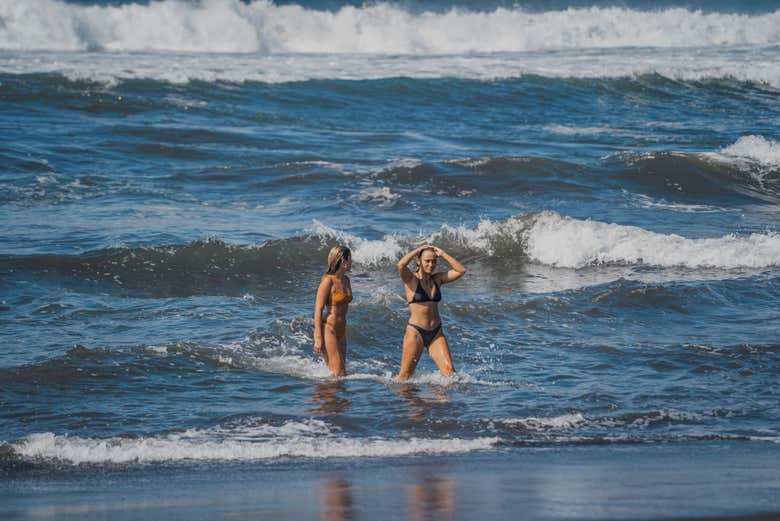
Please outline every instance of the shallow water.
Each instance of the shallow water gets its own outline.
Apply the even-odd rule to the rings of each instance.
[[[777,378],[780,373],[780,143],[780,10],[768,3],[749,10],[726,3],[708,9],[580,6],[581,10],[543,11],[538,5],[462,4],[457,12],[443,4],[426,13],[391,4],[357,7],[217,1],[202,7],[167,1],[146,5],[106,4],[98,8],[41,0],[15,10],[13,2],[0,0],[0,227],[0,390],[0,457],[10,469],[21,462],[119,464],[400,456],[544,446],[653,444],[679,441],[776,444],[780,440]],[[394,384],[407,310],[394,264],[403,253],[422,242],[434,242],[465,262],[469,275],[444,289],[441,309],[458,376],[442,379],[426,357],[409,385]],[[346,243],[355,252],[348,334],[350,377],[334,381],[311,350],[313,297],[329,247]],[[60,28],[43,39],[40,20]],[[638,35],[626,29],[639,20],[649,28]],[[166,9],[172,18],[167,30],[156,19]]]

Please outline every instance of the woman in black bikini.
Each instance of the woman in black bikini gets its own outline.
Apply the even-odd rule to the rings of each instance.
[[[397,266],[404,285],[405,295],[409,303],[410,317],[404,336],[401,368],[396,380],[407,380],[413,374],[425,346],[443,375],[450,376],[455,373],[447,341],[441,330],[441,320],[438,310],[438,303],[441,299],[441,285],[458,280],[467,271],[460,262],[442,250],[432,245],[424,245],[408,253],[399,261]],[[447,272],[433,273],[439,256],[448,262],[451,267]],[[417,270],[413,273],[407,266],[414,257],[417,261]]]

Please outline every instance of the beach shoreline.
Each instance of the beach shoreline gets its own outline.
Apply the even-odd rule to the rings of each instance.
[[[0,481],[0,517],[7,519],[232,519],[237,518],[320,519],[503,519],[512,514],[524,519],[630,519],[634,520],[749,519],[760,521],[780,518],[780,447],[772,443],[706,442],[592,447],[507,448],[459,455],[392,458],[297,460],[227,464],[96,466],[68,466],[46,470],[33,466],[21,471],[4,471],[6,478]]]

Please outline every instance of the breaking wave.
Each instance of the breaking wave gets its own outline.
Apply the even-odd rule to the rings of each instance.
[[[415,11],[390,3],[374,3],[358,7],[347,6],[335,11],[319,11],[296,5],[276,5],[270,1],[212,0],[200,2],[168,0],[110,6],[82,6],[55,0],[0,0],[0,50],[12,51],[0,57],[0,71],[13,74],[55,73],[73,80],[88,80],[111,84],[131,79],[150,79],[176,83],[203,81],[280,83],[322,79],[362,80],[384,78],[464,78],[486,80],[534,75],[559,78],[619,78],[657,75],[682,81],[735,80],[780,87],[776,47],[780,41],[780,11],[751,15],[683,9],[641,10],[613,7],[571,8],[557,11],[531,12],[518,7],[478,12],[455,8],[443,12]],[[690,48],[696,48],[696,60],[690,60]]]
[[[554,267],[577,268],[600,265],[639,265],[666,268],[672,267],[730,269],[746,268],[753,269],[780,266],[780,234],[774,231],[709,238],[692,238],[650,231],[639,227],[574,218],[550,211],[520,215],[500,221],[485,219],[473,227],[445,225],[427,237],[388,235],[375,239],[368,239],[315,221],[308,234],[254,245],[231,245],[218,240],[197,241],[187,245],[107,249],[79,255],[37,255],[0,257],[0,267],[11,270],[52,271],[78,278],[160,293],[184,294],[234,286],[244,292],[249,285],[289,279],[288,275],[306,270],[319,270],[322,259],[330,247],[338,242],[352,248],[354,261],[365,269],[385,269],[392,265],[406,249],[425,241],[435,243],[458,254],[510,266],[530,261]]]
[[[638,227],[575,219],[550,212],[542,212],[523,233],[526,239],[527,253],[532,260],[557,267],[580,268],[591,265],[612,264],[638,264],[662,267],[711,268],[757,268],[780,265],[780,235],[776,233],[754,233],[746,236],[728,235],[716,238],[690,239],[678,235],[652,232]]]
[[[9,445],[13,457],[35,460],[51,460],[74,464],[125,464],[198,461],[251,461],[284,458],[317,458],[398,457],[425,454],[448,454],[490,449],[499,439],[486,437],[470,439],[448,438],[436,439],[415,437],[400,439],[348,437],[340,433],[338,428],[319,420],[292,420],[279,425],[256,423],[238,428],[195,429],[173,434],[141,437],[87,438],[59,435],[50,432],[33,434]]]
[[[414,12],[389,3],[372,4],[361,7],[343,7],[336,12],[314,10],[296,5],[279,5],[263,0],[246,3],[236,0],[212,0],[195,3],[173,0],[114,6],[79,6],[55,0],[1,0],[0,5],[0,48],[16,50],[55,50],[162,51],[256,53],[327,53],[440,54],[627,47],[698,47],[726,45],[772,45],[780,42],[780,11],[757,15],[707,13],[680,8],[647,11],[612,7],[571,8],[559,11],[529,12],[521,8],[498,8],[491,12],[475,12],[459,9],[442,12]]]

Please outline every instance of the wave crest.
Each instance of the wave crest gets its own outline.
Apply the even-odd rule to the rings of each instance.
[[[674,234],[663,234],[649,231],[638,227],[575,219],[552,212],[541,212],[524,234],[528,257],[535,261],[557,267],[582,268],[590,265],[613,264],[637,264],[664,267],[713,268],[731,269],[740,268],[760,268],[780,265],[780,233],[754,233],[747,236],[728,235],[716,238],[690,239]]]
[[[776,169],[780,168],[780,142],[757,135],[748,135],[740,138],[733,144],[721,149],[719,153],[713,156],[729,161],[731,159],[756,164],[771,169]]]
[[[194,461],[248,461],[287,458],[325,458],[396,457],[424,454],[448,454],[490,449],[498,442],[497,438],[478,438],[470,439],[448,438],[437,439],[425,438],[388,439],[378,438],[355,438],[339,434],[337,429],[319,420],[290,421],[278,426],[267,425],[230,431],[224,429],[194,430],[163,436],[153,436],[134,438],[118,437],[104,439],[57,435],[50,432],[34,434],[10,445],[11,455],[19,458],[48,461],[52,460],[74,464],[123,464]]]
[[[772,232],[694,239],[651,231],[637,227],[569,217],[550,211],[515,216],[502,221],[483,220],[473,227],[445,225],[427,237],[388,235],[378,239],[366,239],[316,221],[306,235],[268,241],[258,245],[230,245],[217,240],[199,241],[186,245],[101,250],[81,255],[40,255],[0,257],[0,268],[47,273],[51,270],[93,282],[105,282],[132,289],[175,295],[196,294],[216,288],[232,288],[244,294],[248,286],[261,285],[273,280],[274,285],[293,284],[290,275],[304,271],[310,274],[319,273],[328,248],[337,242],[351,247],[356,263],[366,269],[389,269],[407,249],[424,242],[435,243],[459,256],[512,267],[530,261],[554,267],[577,268],[599,265],[640,265],[664,268],[668,267],[731,269],[745,268],[752,269],[780,266],[780,234]]]
[[[194,3],[172,0],[114,6],[78,6],[55,0],[0,0],[0,48],[18,50],[57,50],[162,51],[252,53],[326,53],[437,54],[627,47],[697,47],[719,45],[772,45],[780,41],[780,11],[758,15],[707,13],[680,8],[649,11],[612,7],[571,8],[559,11],[529,12],[519,7],[499,8],[489,12],[477,12],[454,8],[447,12],[414,12],[389,3],[370,4],[360,7],[345,6],[334,12],[309,9],[296,5],[277,5],[269,1],[211,0]]]

